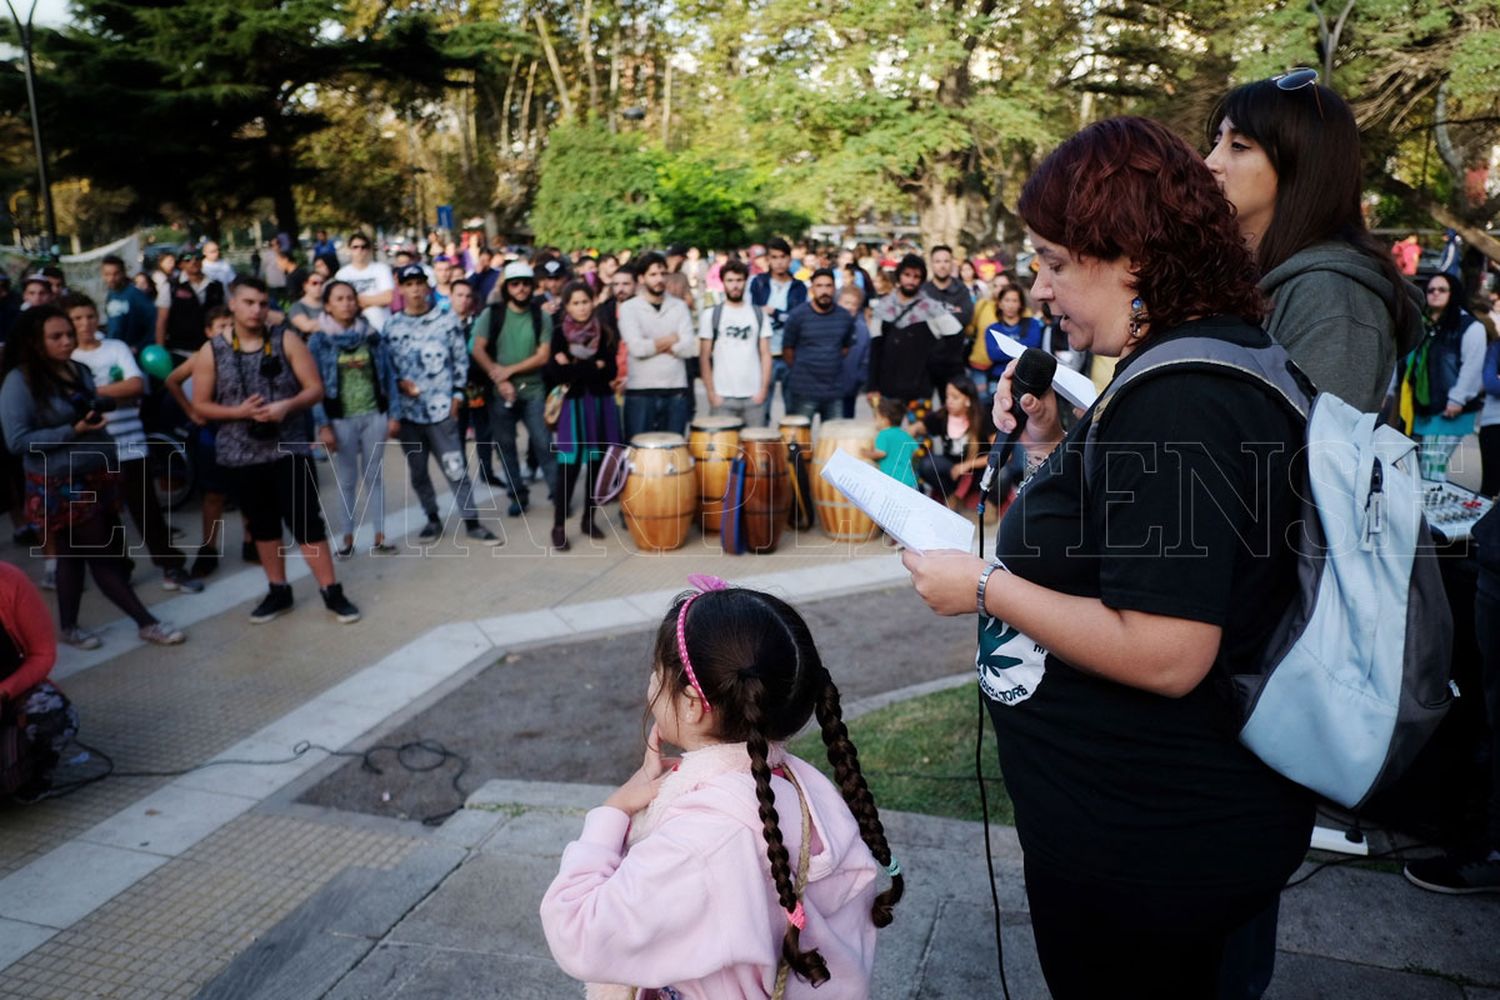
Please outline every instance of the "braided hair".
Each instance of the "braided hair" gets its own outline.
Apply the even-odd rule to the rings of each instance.
[[[857,754],[841,718],[838,690],[821,660],[807,624],[794,607],[769,594],[739,587],[697,594],[684,622],[684,639],[693,670],[712,711],[717,739],[747,744],[771,873],[779,902],[789,917],[798,905],[794,873],[780,827],[768,757],[770,743],[789,740],[816,714],[842,796],[858,823],[862,838],[880,864],[889,866],[892,856],[872,797],[860,771]],[[695,595],[686,592],[676,599],[657,632],[654,659],[663,675],[656,697],[681,695],[691,685],[678,650],[677,624],[682,603]],[[802,951],[799,928],[788,920],[781,952],[792,972],[817,987],[830,978],[826,962],[816,949]],[[871,915],[877,928],[890,924],[892,906],[901,898],[904,882],[898,873],[889,888],[876,898]]]

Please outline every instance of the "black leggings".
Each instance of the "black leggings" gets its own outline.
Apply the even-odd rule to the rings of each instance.
[[[100,514],[58,531],[55,535],[58,562],[56,577],[60,625],[63,631],[77,626],[86,564],[91,568],[93,577],[102,594],[142,627],[156,623],[157,619],[150,613],[131,587],[127,565],[123,554],[124,528],[115,516]]]
[[[1482,483],[1480,489],[1482,495],[1492,498],[1500,495],[1500,424],[1480,427],[1478,432],[1482,471]]]
[[[1038,955],[1049,989],[1056,1000],[1093,1000],[1100,997],[1190,1000],[1245,996],[1242,985],[1224,981],[1225,944],[1238,929],[1276,905],[1280,888],[1252,893],[1216,893],[1202,889],[1171,890],[1164,887],[1105,885],[1060,877],[1027,863],[1024,876]]]
[[[561,526],[565,523],[571,504],[574,491],[580,477],[584,478],[585,494],[583,506],[583,516],[586,522],[591,518],[595,503],[593,490],[596,462],[590,456],[582,461],[566,464],[559,462],[557,466],[557,487],[554,494],[554,526]]]

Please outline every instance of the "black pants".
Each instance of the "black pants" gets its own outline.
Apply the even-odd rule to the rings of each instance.
[[[146,460],[139,459],[121,462],[122,484],[125,492],[123,499],[132,519],[141,533],[152,562],[161,569],[185,569],[186,557],[170,544],[170,531],[154,487],[146,473]]]
[[[64,631],[77,625],[86,566],[90,570],[102,594],[134,621],[139,628],[157,622],[130,585],[128,567],[124,557],[124,528],[113,514],[101,512],[94,516],[76,522],[54,534],[58,561],[56,577],[59,624]]]
[[[596,461],[588,456],[581,461],[567,464],[559,462],[557,466],[557,480],[554,498],[554,525],[560,527],[565,523],[578,480],[582,477],[584,481],[583,517],[585,525],[591,521],[596,505],[593,489],[596,475]]]
[[[1482,473],[1481,495],[1492,498],[1500,495],[1500,424],[1479,427],[1479,439]]]
[[[498,478],[493,464],[495,445],[490,419],[490,413],[488,403],[477,406],[461,405],[458,416],[458,428],[461,447],[466,440],[468,428],[472,426],[474,430],[475,450],[481,476],[486,483]]]
[[[1500,850],[1500,600],[1479,591],[1475,600],[1475,632],[1481,659],[1480,668],[1489,739],[1489,796],[1487,810],[1487,846],[1489,850]]]
[[[957,477],[953,473],[956,462],[952,457],[934,452],[917,460],[917,471],[922,482],[928,486],[933,496],[941,502],[945,502],[955,489],[957,484]]]
[[[1028,863],[1025,876],[1033,929],[1042,970],[1055,1000],[1096,1000],[1100,997],[1187,1000],[1246,996],[1239,984],[1224,982],[1223,968],[1227,941],[1236,930],[1278,903],[1279,889],[1246,893],[1217,893],[1201,888],[1177,890],[1164,887],[1105,885],[1062,877]]]

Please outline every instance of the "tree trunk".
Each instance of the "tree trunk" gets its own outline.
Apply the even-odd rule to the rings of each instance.
[[[287,233],[295,242],[300,229],[293,187],[287,179],[288,173],[284,168],[277,181],[273,195],[273,208],[279,233]]]
[[[546,58],[554,80],[562,110],[562,117],[570,119],[574,116],[574,107],[560,65],[557,54],[547,31],[545,21],[540,12],[534,12],[534,18]]]
[[[600,91],[592,35],[592,0],[583,0],[582,10],[579,19],[578,30],[585,64],[586,76],[589,88],[588,118],[595,119],[600,113]]]
[[[531,138],[529,128],[530,111],[534,92],[535,79],[538,65],[537,61],[533,58],[529,68],[519,121],[519,134],[520,143],[523,148],[530,148]]]
[[[504,155],[510,155],[511,127],[511,118],[515,85],[518,74],[520,55],[516,54],[513,59],[507,79],[502,105],[502,111],[499,116],[500,122],[500,148]]]
[[[618,10],[615,16],[610,53],[609,99],[608,115],[609,131],[613,134],[618,131],[618,121],[617,116],[619,105],[620,67],[621,25],[622,17]]]
[[[923,177],[917,196],[920,231],[924,250],[930,252],[931,248],[938,245],[956,246],[960,244],[968,207],[958,185],[945,179],[946,171],[929,169]]]

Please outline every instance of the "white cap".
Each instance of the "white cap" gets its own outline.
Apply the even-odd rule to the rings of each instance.
[[[523,261],[515,261],[506,265],[502,274],[502,283],[521,279],[534,280],[535,276],[533,270],[530,265]]]

